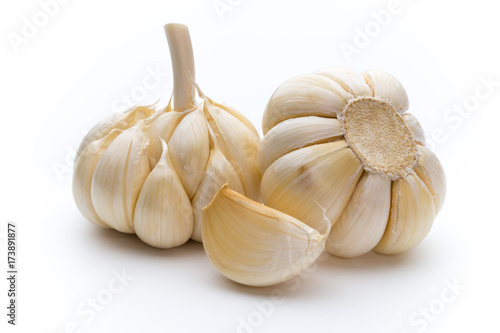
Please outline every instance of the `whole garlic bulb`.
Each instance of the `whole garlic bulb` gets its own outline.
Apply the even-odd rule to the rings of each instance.
[[[125,233],[135,233],[145,242],[155,247],[168,248],[183,244],[190,238],[201,242],[201,209],[210,202],[222,185],[228,184],[229,188],[256,200],[260,198],[260,173],[257,166],[256,157],[260,140],[258,133],[248,119],[232,108],[219,104],[202,94],[195,82],[194,61],[189,33],[186,26],[178,24],[166,24],[165,30],[170,49],[174,78],[173,104],[161,109],[150,106],[139,106],[105,119],[92,128],[83,140],[78,150],[74,169],[73,192],[77,207],[88,220],[102,227],[109,227]],[[196,90],[203,100],[200,105],[195,99]]]
[[[349,257],[361,255],[373,249],[380,253],[391,254],[403,252],[419,244],[428,233],[445,198],[446,184],[444,171],[436,155],[426,147],[424,133],[416,118],[408,112],[408,97],[400,82],[384,71],[370,70],[360,73],[341,67],[329,67],[310,74],[298,76],[287,81],[277,88],[268,103],[263,120],[264,137],[258,152],[258,166],[263,175],[261,185],[262,197],[265,204],[292,216],[314,228],[322,223],[323,213],[318,204],[326,210],[326,214],[333,226],[326,243],[327,251],[335,255]]]

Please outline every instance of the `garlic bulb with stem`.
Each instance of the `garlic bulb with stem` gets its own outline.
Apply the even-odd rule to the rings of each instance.
[[[121,114],[110,116],[93,127],[83,140],[78,150],[73,181],[73,194],[78,208],[87,219],[100,226],[111,228],[127,233],[135,233],[145,242],[158,248],[168,248],[184,244],[189,238],[202,241],[201,210],[213,197],[222,185],[228,183],[230,188],[259,201],[261,176],[257,166],[256,157],[260,140],[257,131],[245,117],[233,108],[217,103],[202,93],[195,81],[194,58],[188,28],[181,24],[166,24],[165,31],[171,55],[174,80],[173,97],[167,107],[159,108],[155,105],[134,107]],[[196,93],[203,99],[200,103],[196,99]]]
[[[414,116],[406,112],[409,104],[407,94],[399,81],[385,71],[371,70],[360,73],[348,68],[338,67],[328,67],[311,74],[301,75],[287,81],[277,88],[267,105],[263,120],[264,135],[258,155],[258,165],[263,175],[261,188],[264,204],[291,215],[313,227],[321,222],[322,216],[312,208],[317,202],[326,209],[326,214],[333,225],[326,244],[327,251],[335,255],[349,257],[361,255],[371,250],[387,254],[401,253],[419,244],[429,232],[435,217],[443,203],[446,191],[446,183],[443,168],[434,153],[425,147],[425,138],[422,128]]]

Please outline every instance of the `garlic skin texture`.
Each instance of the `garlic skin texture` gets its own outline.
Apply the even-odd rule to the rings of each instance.
[[[251,286],[267,286],[277,284],[292,278],[310,266],[324,250],[325,242],[331,226],[328,220],[324,219],[318,230],[313,229],[295,218],[251,200],[244,196],[224,186],[217,194],[211,203],[203,209],[203,243],[206,254],[217,269],[226,277],[236,282]]]
[[[446,193],[446,181],[444,171],[436,155],[426,147],[424,133],[417,119],[407,111],[409,106],[407,93],[398,80],[382,70],[369,70],[362,73],[344,67],[328,67],[311,74],[294,77],[278,87],[268,102],[262,122],[264,135],[258,154],[258,166],[263,175],[261,184],[262,198],[265,204],[292,216],[314,228],[321,224],[324,214],[316,209],[318,204],[325,209],[326,216],[333,224],[325,249],[331,254],[344,257],[358,256],[372,250],[385,254],[396,254],[409,250],[421,242],[429,232],[435,217],[443,205]]]
[[[183,244],[190,239],[202,242],[202,218],[201,209],[208,204],[224,183],[244,195],[259,201],[261,175],[257,166],[257,153],[260,142],[258,132],[244,116],[233,108],[217,103],[202,93],[194,80],[194,62],[189,33],[186,26],[179,24],[166,24],[165,29],[170,48],[174,77],[173,101],[166,107],[140,106],[129,109],[123,113],[110,116],[93,127],[83,140],[78,150],[73,177],[73,193],[76,204],[82,215],[94,224],[127,233],[136,233],[144,242],[159,248],[169,248]],[[203,101],[199,102],[194,97],[197,92]]]

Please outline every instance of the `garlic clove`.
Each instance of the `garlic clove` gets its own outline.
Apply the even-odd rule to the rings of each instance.
[[[170,111],[165,113],[160,116],[153,122],[148,130],[149,135],[150,149],[150,154],[149,159],[152,170],[161,157],[163,151],[162,140],[168,142],[177,126],[182,119],[181,112],[174,111]]]
[[[76,162],[74,168],[72,187],[73,191],[73,196],[77,207],[85,218],[91,222],[100,226],[110,228],[98,215],[93,206],[91,196],[91,187],[93,174],[99,160],[111,143],[115,140],[118,135],[122,133],[122,129],[115,129],[101,139],[91,142],[82,152]]]
[[[426,142],[425,135],[424,131],[420,123],[417,118],[413,115],[409,113],[406,113],[402,115],[405,122],[410,129],[413,134],[415,141],[419,144],[423,146],[425,146]]]
[[[353,69],[339,66],[340,67],[329,67],[323,68],[315,72],[315,73],[326,76],[336,82],[347,92],[354,97],[368,96],[372,96],[372,92],[370,88],[362,75]]]
[[[263,174],[268,167],[278,158],[290,152],[310,145],[334,141],[342,137],[341,126],[340,122],[334,118],[325,118],[313,116],[303,117],[287,119],[273,127],[265,136],[260,145],[257,157],[260,172]]]
[[[429,149],[423,146],[419,146],[419,157],[415,171],[418,176],[425,184],[433,197],[436,209],[436,216],[444,204],[444,202],[446,195],[446,179],[444,170],[437,156]]]
[[[366,253],[373,249],[380,241],[385,231],[388,219],[391,202],[391,179],[369,172],[365,172],[359,181],[347,205],[339,219],[334,224],[327,240],[325,248],[331,254],[343,257],[352,257],[361,255]]]
[[[174,131],[168,143],[169,149],[169,158],[180,179],[187,194],[190,199],[193,197],[199,184],[208,161],[209,155],[209,143],[207,122],[201,110],[196,109],[192,111],[186,111],[187,113]]]
[[[264,202],[269,206],[286,213],[304,222],[313,228],[318,229],[317,223],[322,223],[324,213],[321,208],[325,210],[326,217],[331,221],[336,221],[342,212],[363,172],[363,168],[359,161],[343,140],[316,145],[300,149],[283,156],[274,162],[265,172],[262,179],[262,194]]]
[[[382,70],[367,70],[362,73],[367,83],[373,92],[373,96],[381,99],[392,104],[396,111],[402,114],[409,108],[409,100],[406,91],[400,82],[392,75]]]
[[[114,129],[118,129],[125,130],[135,125],[139,121],[148,118],[154,114],[155,110],[147,106],[135,106],[130,108],[122,113],[114,114],[104,119],[95,125],[86,135],[78,147],[75,159],[76,160],[87,146],[89,144],[94,141],[102,138],[112,131]]]
[[[395,254],[404,252],[419,244],[425,237],[431,229],[435,215],[435,211],[433,199],[431,194],[424,183],[415,174],[410,174],[405,178],[401,178],[393,182],[391,192],[391,207],[387,227],[381,240],[374,249],[377,252],[385,254]]]
[[[148,159],[148,138],[144,123],[140,123],[122,132],[109,146],[100,159],[96,167],[92,178],[91,193],[92,203],[97,213],[106,224],[119,231],[129,233],[134,233],[133,224],[133,214],[136,202],[141,189],[150,171],[150,167]]]
[[[261,175],[258,169],[257,162],[257,154],[261,139],[257,136],[240,121],[222,109],[212,104],[206,99],[204,103],[204,110],[207,117],[208,123],[215,136],[215,140],[218,146],[227,159],[231,164],[238,175],[243,186],[245,195],[254,200],[260,200],[260,185]]]
[[[251,122],[240,112],[232,107],[228,105],[218,103],[206,96],[203,97],[211,104],[211,105],[221,109],[227,112],[234,117],[240,121],[246,126],[259,138],[259,134],[257,130]]]
[[[136,203],[134,214],[134,229],[139,238],[148,244],[160,248],[169,248],[181,245],[188,241],[193,231],[193,214],[191,204],[178,176],[175,171],[168,158],[167,146],[163,140],[162,142],[163,152],[159,161],[149,175],[146,180],[142,188]]]
[[[231,164],[225,157],[216,145],[211,152],[207,167],[204,173],[196,193],[192,200],[192,204],[194,216],[194,226],[191,238],[196,241],[201,242],[202,240],[202,208],[209,204],[219,190],[224,184],[228,184],[228,187],[240,193],[244,194],[244,189],[239,177]]]
[[[329,222],[325,219],[321,228],[322,234],[296,219],[281,212],[265,206],[251,200],[236,192],[224,187],[217,194],[211,203],[203,209],[203,242],[204,248],[210,260],[223,275],[232,280],[239,283],[252,286],[266,286],[275,284],[288,280],[301,272],[314,262],[324,249],[324,244],[330,228]]]
[[[265,135],[273,126],[284,120],[304,116],[317,116],[334,118],[337,114],[341,113],[351,96],[336,82],[322,75],[316,74],[308,74],[299,76],[288,80],[278,87],[272,96],[266,108],[263,118],[262,127]]]

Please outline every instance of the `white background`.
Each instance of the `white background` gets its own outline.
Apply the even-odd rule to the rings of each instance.
[[[59,6],[45,23],[39,1],[22,1],[2,1],[0,10],[2,59],[0,63],[1,97],[0,137],[2,158],[0,177],[1,267],[6,267],[6,221],[15,221],[18,226],[19,269],[18,326],[6,325],[7,286],[5,277],[0,280],[1,332],[71,332],[75,326],[81,332],[372,332],[499,332],[499,225],[498,132],[500,117],[500,59],[498,11],[489,0],[461,1],[401,0],[398,12],[390,15],[384,27],[372,15],[388,8],[389,1],[274,1],[254,0],[70,1]],[[151,103],[164,96],[160,103],[165,105],[172,88],[169,53],[162,26],[170,21],[188,24],[194,46],[198,83],[208,96],[239,109],[259,128],[265,104],[276,87],[286,79],[330,65],[350,66],[358,70],[381,68],[395,75],[404,85],[410,98],[410,111],[420,119],[448,175],[447,200],[428,237],[416,248],[403,255],[385,256],[372,253],[351,260],[327,256],[295,283],[257,289],[238,285],[222,277],[207,259],[200,244],[191,242],[178,248],[161,251],[148,246],[133,236],[99,228],[85,221],[75,207],[71,193],[72,156],[85,132],[101,119],[123,107],[123,95],[133,95],[140,104]],[[132,278],[109,300],[109,284],[122,269]],[[35,20],[40,28],[16,47],[11,41],[14,35],[21,36],[24,25]],[[110,301],[91,316],[86,303],[97,296]],[[154,70],[162,72],[154,89],[144,89],[142,81]],[[347,58],[340,46],[350,43],[358,52]],[[363,45],[355,37],[368,28],[370,35]],[[489,91],[481,82],[488,79],[497,82]],[[455,282],[462,287],[454,293],[448,285]],[[431,307],[427,320],[418,312]],[[272,293],[283,295],[273,304]],[[226,4],[223,14],[216,7]]]

